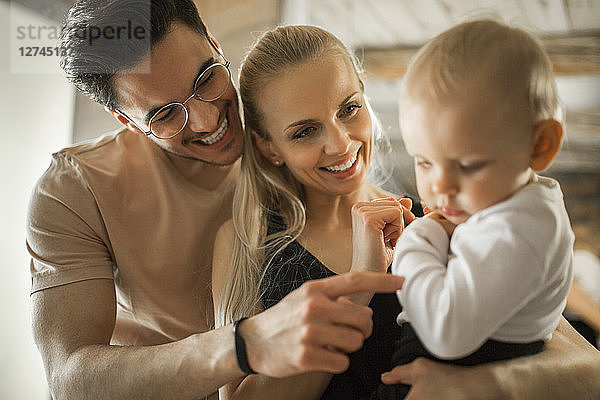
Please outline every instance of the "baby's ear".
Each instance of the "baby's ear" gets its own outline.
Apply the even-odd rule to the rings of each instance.
[[[538,172],[546,170],[551,164],[560,150],[563,134],[563,128],[561,123],[553,119],[540,121],[535,127],[533,133],[533,148],[530,161],[530,166],[533,170]]]

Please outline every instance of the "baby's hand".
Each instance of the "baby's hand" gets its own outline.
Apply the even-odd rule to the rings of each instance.
[[[444,229],[447,233],[449,238],[451,238],[455,228],[456,228],[456,225],[444,217],[440,212],[436,211],[431,211],[427,206],[424,210],[426,214],[424,218],[430,218],[434,220],[440,224]]]

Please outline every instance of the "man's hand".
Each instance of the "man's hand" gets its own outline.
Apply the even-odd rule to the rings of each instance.
[[[339,373],[347,369],[349,365],[349,359],[346,353],[354,352],[362,347],[363,341],[372,333],[372,310],[368,307],[357,305],[342,297],[361,292],[393,292],[400,289],[404,279],[393,275],[371,272],[351,272],[342,275],[306,282],[299,288],[289,294],[275,306],[247,320],[241,327],[241,333],[246,341],[250,366],[259,373],[273,377],[286,377],[310,371],[321,371]]]
[[[502,394],[502,390],[494,385],[494,380],[489,376],[491,372],[486,368],[461,367],[441,363],[422,358],[419,358],[408,364],[398,366],[382,375],[382,382],[386,384],[402,384],[413,385],[405,400],[498,400],[509,398]]]
[[[412,222],[415,218],[411,211],[412,202],[409,198],[397,199],[391,197],[373,200],[369,202],[360,202],[354,205],[352,209],[353,247],[352,271],[368,271],[385,272],[392,261],[394,247],[405,226]]]

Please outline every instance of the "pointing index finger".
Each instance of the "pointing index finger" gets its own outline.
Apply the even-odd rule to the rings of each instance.
[[[394,275],[378,272],[368,272],[350,272],[340,275],[315,281],[312,281],[314,286],[318,286],[326,296],[335,299],[341,296],[346,296],[362,292],[368,292],[391,293],[401,288],[405,278]]]

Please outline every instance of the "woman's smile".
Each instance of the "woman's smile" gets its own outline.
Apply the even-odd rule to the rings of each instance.
[[[362,145],[359,144],[357,149],[344,159],[331,165],[324,167],[320,167],[320,170],[324,171],[338,179],[344,179],[353,175],[358,170],[360,163],[360,150],[362,149]]]
[[[307,193],[313,190],[323,193],[349,194],[357,191],[366,180],[366,173],[370,164],[372,140],[372,122],[368,111],[360,82],[350,62],[340,62],[334,55],[327,55],[318,62],[308,61],[289,69],[279,77],[270,81],[263,90],[261,101],[261,110],[265,116],[265,129],[270,133],[270,146],[265,155],[279,157],[284,165],[305,188]]]

